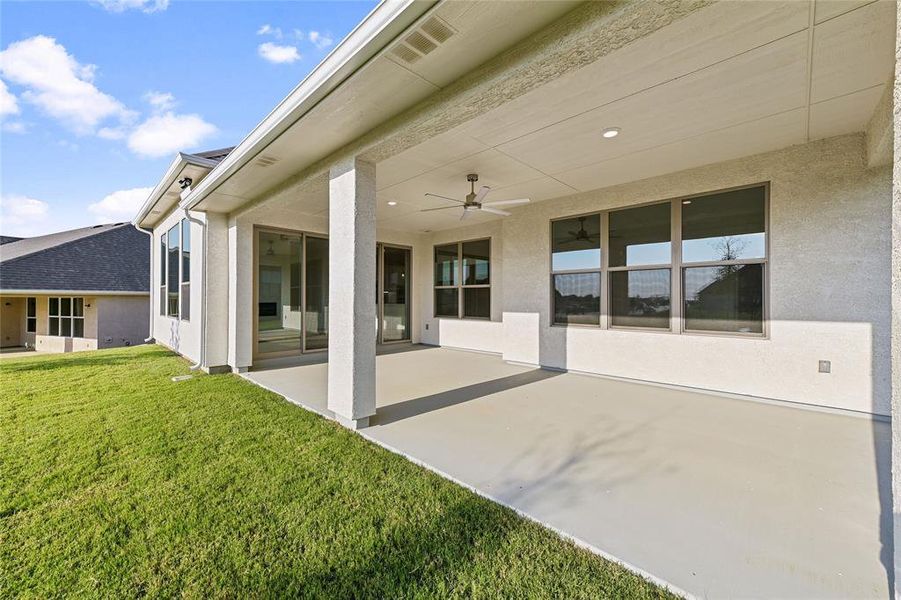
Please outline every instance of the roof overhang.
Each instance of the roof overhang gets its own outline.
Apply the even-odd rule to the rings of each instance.
[[[0,296],[40,296],[47,295],[52,296],[56,295],[71,296],[149,296],[149,291],[120,291],[98,290],[74,290],[52,289],[0,289]]]
[[[277,107],[262,120],[200,184],[196,185],[180,204],[184,208],[220,209],[216,205],[197,207],[203,201],[225,181],[256,157],[271,143],[383,50],[403,32],[429,11],[438,0],[382,0]],[[401,95],[406,92],[399,88],[396,93]]]
[[[136,227],[151,227],[164,216],[170,212],[172,208],[178,204],[180,197],[181,187],[178,182],[185,177],[189,177],[196,182],[201,180],[217,165],[217,161],[185,153],[179,153],[172,162],[161,181],[156,185],[132,222]]]

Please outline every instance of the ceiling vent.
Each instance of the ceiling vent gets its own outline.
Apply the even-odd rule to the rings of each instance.
[[[263,167],[267,167],[272,165],[276,163],[279,159],[266,155],[262,155],[257,159],[256,164]]]
[[[408,64],[414,63],[437,48],[437,46],[445,42],[456,33],[452,27],[438,17],[430,17],[420,27],[409,34],[406,38],[391,49],[393,56]]]

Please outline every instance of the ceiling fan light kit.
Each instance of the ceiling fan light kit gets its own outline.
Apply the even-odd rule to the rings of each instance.
[[[458,206],[452,206],[424,209],[419,212],[427,212],[459,208],[463,207],[463,211],[460,220],[464,220],[471,214],[481,211],[502,216],[511,216],[509,212],[496,208],[498,206],[509,206],[529,203],[530,199],[519,199],[490,202],[482,202],[491,190],[489,186],[483,186],[476,192],[474,185],[478,180],[478,174],[467,174],[467,180],[470,184],[470,193],[466,195],[465,200],[461,200],[428,192],[424,196],[437,198],[458,203]]]

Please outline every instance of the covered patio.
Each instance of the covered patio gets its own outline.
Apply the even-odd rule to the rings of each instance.
[[[377,414],[360,434],[559,531],[591,549],[619,560],[678,590],[700,597],[880,598],[889,594],[891,557],[890,424],[823,410],[749,400],[703,391],[541,369],[507,363],[497,355],[417,345],[383,347],[377,358]],[[260,363],[245,377],[310,410],[333,417],[327,406],[327,365],[324,353]]]

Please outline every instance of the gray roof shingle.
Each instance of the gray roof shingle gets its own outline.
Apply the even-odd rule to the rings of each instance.
[[[129,224],[120,223],[85,228],[25,239],[0,246],[0,289],[7,291],[22,290],[149,292],[150,250],[149,237]]]

